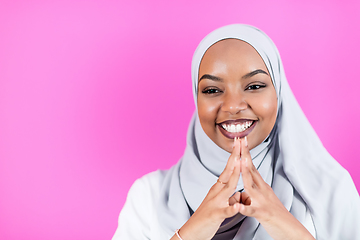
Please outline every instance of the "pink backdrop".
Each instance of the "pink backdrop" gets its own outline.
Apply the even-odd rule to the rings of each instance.
[[[84,1],[9,1],[0,1],[0,239],[88,239],[110,239],[116,229],[118,215],[124,203],[128,190],[135,179],[153,170],[169,168],[180,158],[184,150],[187,127],[194,108],[190,81],[190,64],[192,55],[199,41],[213,29],[231,23],[247,23],[263,29],[276,43],[281,53],[289,83],[308,118],[328,150],[351,174],[358,189],[360,189],[359,157],[360,114],[359,105],[360,7],[360,1],[288,1],[284,0],[226,1],[104,1],[100,0]]]

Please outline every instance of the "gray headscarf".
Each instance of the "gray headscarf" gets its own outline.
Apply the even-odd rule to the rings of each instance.
[[[234,24],[217,29],[205,37],[199,45],[194,54],[192,64],[192,77],[195,106],[197,102],[198,72],[201,60],[207,49],[215,43],[224,39],[234,38],[247,42],[257,51],[262,58],[269,72],[277,94],[278,102],[278,113],[275,126],[268,138],[262,143],[250,151],[254,163],[263,178],[272,188],[282,203],[317,239],[360,239],[360,231],[358,227],[360,220],[360,203],[359,196],[348,172],[339,165],[327,152],[309,123],[295,99],[287,82],[278,50],[270,38],[258,29],[248,25]],[[187,146],[183,157],[175,166],[166,173],[165,180],[162,187],[160,200],[157,209],[159,218],[160,228],[168,235],[172,235],[174,230],[181,227],[197,209],[211,187],[216,181],[225,166],[230,154],[219,147],[207,137],[201,126],[196,112],[193,117],[188,131]],[[224,221],[214,239],[272,239],[255,218],[238,215]],[[240,177],[236,191],[243,191],[243,183]]]

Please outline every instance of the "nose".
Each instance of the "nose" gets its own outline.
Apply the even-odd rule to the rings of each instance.
[[[229,92],[225,94],[221,108],[222,111],[227,112],[233,115],[234,115],[240,112],[241,111],[246,110],[248,107],[248,105],[242,94],[235,92]]]

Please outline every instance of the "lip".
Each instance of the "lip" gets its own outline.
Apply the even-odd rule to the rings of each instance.
[[[238,119],[234,120],[227,120],[216,124],[218,125],[227,124],[227,125],[232,124],[240,124],[244,123],[248,121],[257,121],[254,119]]]
[[[257,123],[257,120],[245,119],[239,119],[237,120],[230,120],[219,123],[217,126],[220,132],[226,137],[230,139],[234,139],[235,137],[242,138],[248,135],[255,127]],[[226,124],[233,124],[246,122],[247,121],[253,121],[252,125],[244,131],[239,133],[233,133],[229,132],[224,129],[223,129],[221,125],[225,123]]]

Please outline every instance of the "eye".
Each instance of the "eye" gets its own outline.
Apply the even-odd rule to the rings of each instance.
[[[222,91],[217,88],[204,88],[206,89],[202,90],[202,93],[207,94],[214,94],[219,93]]]
[[[249,86],[244,90],[258,90],[267,86],[264,84],[254,84]]]

